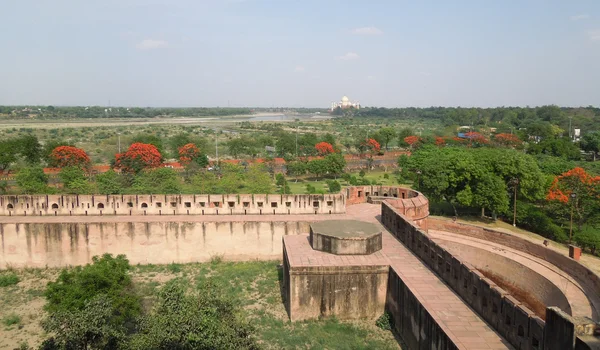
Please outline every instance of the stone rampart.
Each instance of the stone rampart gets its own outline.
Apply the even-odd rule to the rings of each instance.
[[[221,215],[280,214],[284,215],[303,214],[332,214],[345,213],[346,201],[343,194],[310,195],[286,195],[274,194],[270,195],[248,194],[208,195],[38,195],[0,196],[0,216],[61,216],[84,215]]]

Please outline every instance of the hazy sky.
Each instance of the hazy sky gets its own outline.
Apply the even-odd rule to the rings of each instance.
[[[485,106],[558,104],[573,106],[600,105],[600,0],[443,0],[433,1],[237,0],[207,1],[143,0],[54,1],[0,0],[0,104],[104,105],[123,106],[257,106],[325,107],[345,94],[367,106]]]

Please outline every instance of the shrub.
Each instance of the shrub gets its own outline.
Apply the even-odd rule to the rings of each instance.
[[[15,285],[19,282],[19,278],[18,277],[15,273],[11,272],[3,272],[1,273],[0,274],[0,287],[5,287],[13,285]]]
[[[10,326],[21,323],[21,317],[18,315],[14,313],[11,313],[3,318],[2,321],[5,326]]]
[[[391,330],[393,327],[393,321],[391,316],[388,312],[384,312],[376,321],[375,323],[377,327],[383,330]]]
[[[95,255],[92,259],[93,263],[71,269],[63,269],[55,282],[49,282],[44,294],[47,300],[46,308],[51,316],[56,313],[82,311],[86,306],[86,302],[100,295],[105,295],[114,310],[114,322],[123,323],[138,315],[140,311],[140,300],[135,294],[129,273],[130,267],[129,262],[124,255],[119,255],[115,258],[109,254],[105,254],[101,257]]]
[[[327,182],[328,188],[330,193],[337,193],[341,191],[341,185],[338,181],[334,180],[328,180]]]
[[[364,178],[366,174],[364,170],[362,170],[359,172],[359,176],[362,178]]]
[[[543,236],[544,237],[561,242],[567,241],[567,236],[564,229],[554,223],[552,219],[548,216],[539,208],[531,204],[523,202],[518,202],[517,207],[517,224],[521,227]]]

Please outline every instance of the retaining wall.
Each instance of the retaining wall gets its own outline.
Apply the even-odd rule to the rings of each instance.
[[[438,230],[459,233],[468,236],[484,240],[501,244],[506,246],[529,254],[542,259],[554,265],[559,267],[580,282],[586,293],[593,293],[600,296],[600,277],[584,265],[552,249],[547,248],[541,244],[537,244],[526,239],[510,234],[499,231],[477,226],[453,222],[445,220],[428,218],[428,228]]]

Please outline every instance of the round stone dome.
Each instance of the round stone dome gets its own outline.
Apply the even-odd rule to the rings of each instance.
[[[349,98],[347,96],[343,96],[341,101],[344,102],[349,102]]]

